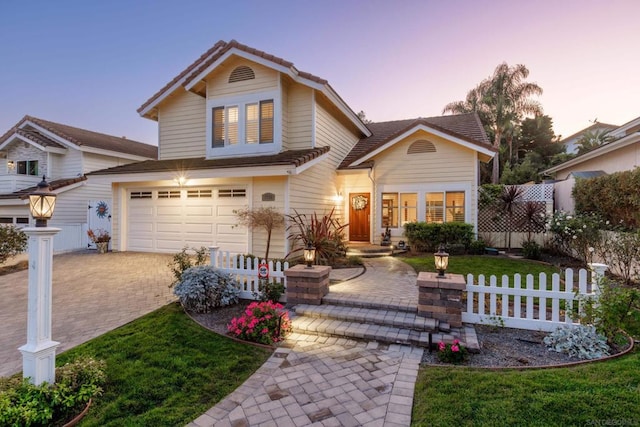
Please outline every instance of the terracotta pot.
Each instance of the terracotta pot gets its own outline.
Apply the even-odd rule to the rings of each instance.
[[[67,423],[62,426],[65,427],[70,427],[74,426],[80,422],[84,417],[87,413],[91,405],[92,401],[92,399],[90,399],[87,404],[83,411]]]

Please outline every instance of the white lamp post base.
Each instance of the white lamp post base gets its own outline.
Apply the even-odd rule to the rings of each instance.
[[[23,378],[30,378],[33,383],[38,385],[44,382],[51,384],[55,383],[55,356],[56,348],[61,343],[52,341],[42,342],[36,345],[26,344],[19,348],[23,356]]]
[[[52,314],[52,279],[53,237],[61,229],[49,227],[23,228],[29,239],[28,243],[29,257],[28,292],[27,343],[19,348],[23,356],[23,378],[29,378],[33,384],[38,385],[45,381],[51,384],[55,383],[55,351],[59,343],[51,340]]]

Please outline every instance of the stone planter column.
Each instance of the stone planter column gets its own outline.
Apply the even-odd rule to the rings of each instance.
[[[462,311],[463,307],[462,298],[462,293],[466,288],[466,284],[463,276],[455,274],[447,274],[445,278],[439,278],[437,273],[425,272],[421,272],[418,276],[417,283],[419,290],[419,296],[417,314],[422,317],[433,318],[457,328],[462,327]]]
[[[288,269],[284,273],[287,279],[287,283],[286,296],[288,305],[305,304],[320,305],[323,297],[328,293],[329,285],[329,274],[332,268],[328,266],[313,266],[309,269],[304,265],[300,264]]]

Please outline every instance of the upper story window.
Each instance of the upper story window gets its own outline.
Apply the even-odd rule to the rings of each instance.
[[[207,128],[206,134],[207,148],[206,154],[208,158],[232,157],[250,155],[271,154],[279,152],[282,147],[282,99],[280,90],[273,90],[260,92],[240,93],[232,96],[218,97],[208,99],[206,112]]]
[[[17,164],[16,173],[20,175],[30,175],[35,176],[39,175],[38,168],[38,160],[32,160],[30,161],[17,161],[16,164]]]
[[[239,103],[238,105],[220,106],[212,108],[212,147],[216,148],[241,144],[262,144],[274,142],[274,100],[263,100],[258,102]]]

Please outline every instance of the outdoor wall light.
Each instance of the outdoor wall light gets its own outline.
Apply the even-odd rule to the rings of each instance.
[[[177,176],[179,177],[174,178],[174,181],[181,187],[185,186],[186,185],[188,181],[186,177],[183,175]]]
[[[449,254],[444,251],[444,246],[440,245],[438,252],[434,254],[435,267],[438,272],[438,276],[437,277],[441,278],[445,278],[445,272],[448,266],[448,260]]]
[[[45,181],[45,177],[43,174],[43,179],[37,186],[37,190],[33,192],[29,195],[29,206],[31,215],[36,221],[35,227],[47,227],[47,222],[52,216],[54,211],[56,198],[56,194],[51,192],[49,184]]]
[[[315,260],[315,248],[309,240],[304,250],[304,259],[306,264],[306,268],[312,268],[314,260]]]
[[[344,198],[342,192],[338,192],[333,198],[334,202],[335,202],[338,204],[343,202],[344,200]]]
[[[14,161],[13,160],[9,160],[8,162],[7,160],[7,166],[9,171],[14,171],[16,167],[16,165]]]

